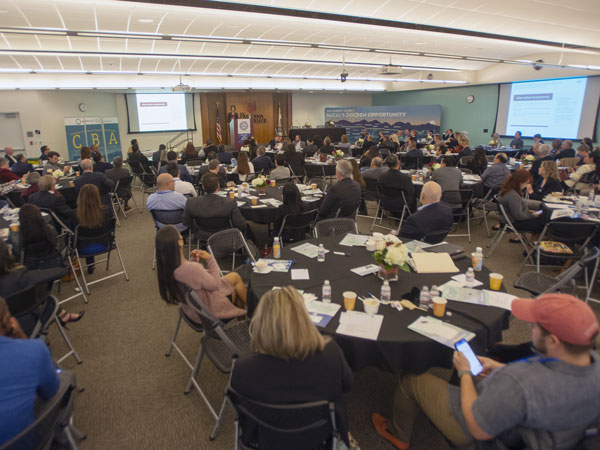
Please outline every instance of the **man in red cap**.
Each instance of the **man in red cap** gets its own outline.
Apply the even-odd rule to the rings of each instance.
[[[535,299],[515,299],[511,307],[513,316],[530,323],[533,347],[539,355],[506,365],[485,357],[479,357],[483,366],[482,379],[475,385],[467,358],[460,352],[454,352],[453,362],[460,379],[460,387],[450,385],[443,380],[427,373],[421,375],[403,374],[394,396],[393,418],[389,421],[375,412],[371,417],[376,430],[398,449],[408,450],[413,424],[420,411],[424,412],[449,441],[457,447],[469,444],[472,440],[501,442],[505,447],[516,448],[525,441],[536,443],[535,448],[554,449],[570,449],[585,438],[587,427],[598,421],[600,414],[600,356],[592,349],[600,327],[593,311],[586,303],[572,296],[563,294],[548,294]]]

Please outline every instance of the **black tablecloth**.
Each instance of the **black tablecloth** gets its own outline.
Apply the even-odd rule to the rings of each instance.
[[[335,176],[336,172],[336,164],[332,164],[318,163],[313,161],[305,160],[304,167],[305,165],[305,171],[308,177],[327,176]]]
[[[402,369],[420,373],[433,366],[451,367],[452,350],[408,329],[408,325],[425,313],[419,310],[399,312],[389,306],[380,305],[379,314],[385,315],[377,341],[368,340],[335,334],[339,321],[339,311],[322,332],[333,336],[342,349],[351,367],[355,370],[371,365],[394,371]],[[344,236],[335,236],[307,241],[316,244],[322,242],[329,251],[323,264],[291,250],[298,243],[282,249],[282,259],[295,259],[292,268],[309,268],[310,280],[292,282],[290,273],[251,274],[248,296],[248,312],[251,316],[261,296],[275,286],[293,285],[297,288],[315,294],[320,300],[323,281],[328,278],[332,286],[332,301],[343,305],[342,292],[349,290],[355,291],[360,296],[367,296],[369,292],[379,297],[382,282],[376,275],[358,276],[349,270],[373,262],[372,254],[362,247],[347,247],[338,245]],[[452,316],[446,316],[443,320],[477,334],[471,343],[476,353],[482,354],[486,347],[502,339],[502,330],[508,328],[509,312],[498,308],[474,305],[450,301],[446,309],[452,312]],[[408,298],[406,294],[414,287],[441,285],[450,279],[451,274],[419,274],[399,271],[399,280],[391,283],[392,299]],[[484,288],[489,288],[489,271],[485,269],[475,275],[484,284]],[[457,266],[463,273],[470,263],[470,257],[455,262]],[[341,251],[352,256],[334,255],[332,251]],[[362,302],[357,299],[356,310],[362,311]]]
[[[289,136],[293,143],[296,135],[300,135],[302,141],[306,141],[308,139],[312,140],[315,135],[319,135],[323,140],[326,136],[330,136],[331,142],[336,143],[340,141],[343,134],[347,134],[346,132],[346,128],[332,128],[291,128],[289,132]]]

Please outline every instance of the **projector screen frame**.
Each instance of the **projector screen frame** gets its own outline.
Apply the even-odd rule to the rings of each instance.
[[[125,93],[124,97],[126,109],[128,132],[128,134],[144,134],[161,133],[165,133],[192,132],[196,132],[198,131],[196,123],[195,106],[195,93],[158,93],[154,93],[143,93],[150,95],[167,95],[180,94],[187,95],[191,96],[192,102],[192,114],[193,128],[182,129],[172,130],[164,130],[142,131],[131,131],[130,116],[129,107],[127,97],[129,94],[134,96],[138,93]]]

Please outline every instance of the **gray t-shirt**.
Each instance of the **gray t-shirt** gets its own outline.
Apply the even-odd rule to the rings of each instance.
[[[537,356],[526,360],[513,363],[496,370],[475,385],[479,396],[473,405],[473,414],[478,425],[487,433],[497,437],[496,441],[509,445],[515,441],[515,428],[535,430],[545,430],[547,442],[552,443],[549,448],[547,443],[543,447],[559,450],[572,448],[583,437],[585,430],[600,415],[600,361],[597,353],[591,352],[592,363],[585,367],[575,366],[556,359]],[[450,385],[449,389],[450,409],[470,437],[460,404],[460,387]],[[503,448],[502,444],[495,447],[491,441],[492,448]]]

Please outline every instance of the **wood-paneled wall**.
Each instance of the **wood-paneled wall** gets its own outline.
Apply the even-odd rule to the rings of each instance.
[[[202,125],[204,140],[210,139],[216,143],[216,117],[217,101],[219,105],[219,115],[224,143],[229,143],[229,125],[227,121],[227,115],[232,105],[236,105],[236,110],[240,118],[252,116],[254,123],[254,136],[258,143],[267,143],[274,137],[276,128],[278,124],[278,112],[280,107],[283,128],[286,135],[292,122],[292,93],[268,92],[223,92],[221,93],[208,93],[200,94]]]

